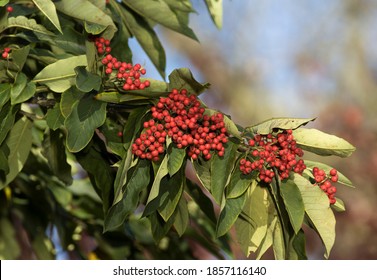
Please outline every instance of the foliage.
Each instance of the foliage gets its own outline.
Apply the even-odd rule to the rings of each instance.
[[[27,1],[0,1],[2,7],[13,7],[12,11],[0,9],[1,57],[0,64],[0,220],[0,258],[20,258],[24,249],[16,232],[26,231],[34,257],[43,259],[56,258],[56,243],[50,232],[56,228],[60,246],[76,258],[195,258],[190,244],[196,243],[220,259],[231,253],[230,240],[235,237],[246,257],[255,252],[256,258],[261,258],[271,246],[276,259],[306,259],[304,229],[312,228],[322,240],[326,259],[335,241],[335,218],[332,210],[345,211],[344,205],[332,190],[322,188],[326,181],[351,186],[350,180],[330,166],[306,160],[298,162],[304,150],[324,156],[348,157],[356,149],[345,140],[318,130],[302,127],[315,119],[278,118],[245,128],[233,122],[231,117],[209,108],[197,97],[211,85],[197,82],[188,68],[177,69],[168,75],[168,82],[132,76],[133,69],[145,74],[137,63],[121,72],[122,63],[132,63],[132,51],[128,45],[129,39],[135,37],[164,80],[166,62],[165,51],[155,30],[157,24],[193,39],[198,40],[189,25],[189,16],[194,10],[190,1],[101,0],[64,0],[54,2],[50,0]],[[151,142],[147,145],[142,135],[156,136],[151,129],[162,124],[161,133],[165,132],[159,145],[163,148],[152,156]],[[205,0],[210,14],[216,26],[221,27],[221,1]],[[166,116],[174,120],[175,130],[170,130]],[[190,108],[195,111],[190,118],[184,119]],[[317,175],[315,167],[324,172],[320,180]],[[90,239],[94,247],[83,246]],[[234,226],[236,235],[229,234]],[[179,140],[185,134],[187,141]],[[197,177],[188,176],[193,171]]]

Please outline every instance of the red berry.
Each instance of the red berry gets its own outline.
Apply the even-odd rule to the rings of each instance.
[[[13,7],[11,6],[7,6],[6,9],[8,13],[12,13],[13,11]]]
[[[118,137],[123,137],[123,133],[124,132],[120,131],[117,133]]]
[[[338,175],[337,174],[337,170],[334,168],[330,170],[329,174],[332,176]]]

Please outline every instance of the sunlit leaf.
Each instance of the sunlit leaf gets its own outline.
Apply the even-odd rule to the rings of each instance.
[[[222,4],[222,0],[205,0],[207,7],[212,19],[216,26],[220,29],[222,28],[222,21],[223,13]]]
[[[55,6],[53,1],[49,0],[33,0],[33,1],[35,4],[43,13],[58,30],[61,33],[63,33],[60,25],[59,19],[57,15]]]
[[[77,56],[73,56],[65,59],[61,59],[52,64],[48,65],[34,77],[33,82],[46,85],[52,90],[60,93],[65,91],[75,84],[75,80],[76,74],[74,69],[78,66],[86,66],[87,62],[86,55],[81,55]]]
[[[315,118],[272,118],[270,119],[262,122],[253,126],[245,128],[247,129],[245,130],[249,130],[253,132],[253,133],[265,135],[270,133],[275,129],[280,129],[285,130],[292,129],[292,130],[296,129],[301,126],[305,125],[311,121],[315,121]]]
[[[298,146],[305,150],[315,153],[319,155],[326,156],[335,155],[341,157],[347,157],[351,155],[355,151],[355,147],[345,140],[334,135],[328,134],[316,129],[309,129],[301,128],[294,131],[293,134]]]

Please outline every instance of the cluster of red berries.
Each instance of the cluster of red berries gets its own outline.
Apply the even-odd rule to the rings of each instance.
[[[319,186],[327,195],[331,204],[334,204],[336,201],[335,194],[337,190],[335,186],[331,183],[336,183],[338,180],[337,170],[333,168],[329,171],[329,175],[323,170],[317,167],[313,167],[312,171],[314,178],[315,184]]]
[[[276,135],[271,134],[263,135],[258,134],[248,141],[248,149],[246,158],[240,159],[240,170],[246,175],[257,169],[259,173],[259,179],[267,183],[271,183],[272,179],[276,175],[274,170],[276,170],[281,180],[288,178],[291,171],[300,174],[306,169],[306,167],[303,160],[297,158],[303,156],[303,152],[301,148],[298,148],[295,141],[291,130],[286,130]]]
[[[146,69],[142,68],[140,64],[133,65],[130,63],[119,61],[109,53],[111,52],[110,41],[103,38],[104,37],[99,37],[95,39],[95,43],[98,53],[105,56],[101,59],[101,63],[105,66],[105,74],[110,75],[115,71],[115,79],[117,84],[125,90],[130,90],[143,89],[150,86],[150,82],[147,80],[143,82],[140,79],[141,76],[146,74]]]
[[[2,53],[2,58],[7,59],[9,56],[9,54],[11,50],[11,49],[7,47],[5,48],[4,49]]]
[[[223,156],[225,152],[224,144],[228,141],[227,131],[225,127],[224,118],[223,114],[217,113],[210,116],[204,114],[205,110],[198,99],[196,95],[189,95],[187,90],[183,89],[179,91],[175,89],[166,97],[161,97],[156,105],[151,108],[152,118],[149,122],[144,122],[144,128],[147,128],[146,133],[154,127],[158,127],[156,131],[160,133],[159,137],[154,136],[158,143],[163,144],[167,135],[171,138],[178,148],[187,148],[187,155],[194,160],[201,156],[208,161],[212,156],[211,151],[215,151],[219,156]],[[139,138],[135,140],[135,149],[133,149],[133,153],[138,156],[140,149],[139,145],[142,134]],[[158,150],[159,154],[164,152],[162,148]]]
[[[141,133],[140,137],[136,139],[132,145],[132,152],[137,156],[143,159],[146,159],[154,161],[158,161],[160,153],[161,155],[165,150],[164,146],[166,139],[167,134],[165,130],[163,125],[157,123],[152,119],[143,124],[145,131]]]

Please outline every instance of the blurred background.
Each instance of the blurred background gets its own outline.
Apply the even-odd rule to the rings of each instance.
[[[336,242],[330,259],[377,259],[377,53],[377,0],[308,0],[304,1],[284,0],[280,1],[266,0],[233,1],[224,0],[223,29],[217,30],[211,21],[202,0],[197,0],[192,2],[197,12],[191,19],[191,26],[199,38],[199,43],[162,28],[158,29],[167,54],[167,74],[175,68],[189,67],[198,81],[212,83],[211,89],[201,96],[208,106],[219,109],[232,116],[233,120],[241,125],[251,125],[272,117],[318,117],[310,126],[344,138],[358,148],[350,158],[344,159],[329,157],[320,160],[334,166],[352,180],[357,189],[338,185],[338,195],[346,204],[346,213],[337,213]],[[308,258],[321,260],[323,252],[320,240],[309,232],[308,245]],[[143,61],[151,76],[160,79],[143,52],[135,52],[134,61]],[[137,49],[137,45],[134,41],[130,48]]]

